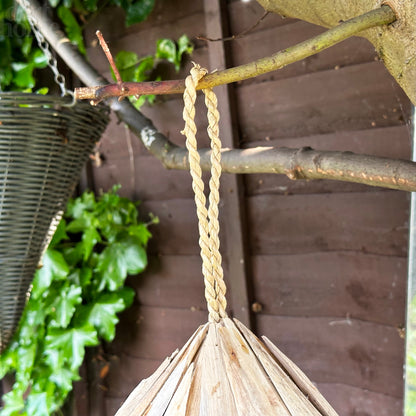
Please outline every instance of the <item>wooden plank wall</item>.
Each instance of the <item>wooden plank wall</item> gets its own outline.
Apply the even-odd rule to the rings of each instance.
[[[409,196],[404,193],[333,181],[291,181],[285,177],[273,175],[246,175],[244,179],[244,208],[247,212],[249,251],[250,302],[254,304],[254,325],[257,333],[266,335],[303,369],[318,386],[342,416],[400,415],[402,402],[403,340],[400,335],[404,317]],[[114,119],[101,141],[102,166],[93,168],[93,184],[96,191],[122,183],[122,194],[142,201],[141,215],[151,212],[160,217],[160,224],[153,228],[154,237],[150,245],[150,265],[144,275],[128,279],[137,292],[136,304],[122,316],[114,343],[105,347],[104,357],[111,365],[107,376],[103,381],[105,414],[112,415],[139,380],[150,375],[162,359],[184,343],[198,325],[206,320],[197,236],[197,228],[189,174],[181,171],[166,171],[123,126]],[[273,73],[236,84],[233,90],[237,113],[236,126],[241,147],[268,145],[344,150],[393,157],[408,158],[410,154],[409,105],[404,95],[375,56],[372,47],[365,40],[353,38],[329,50]],[[124,29],[119,11],[110,10],[97,17],[87,28],[90,45],[88,52],[93,65],[109,76],[106,60],[93,39],[94,30],[101,29],[114,52],[125,48],[143,55],[153,52],[155,40],[161,37],[177,38],[184,33],[191,37],[205,33],[204,1],[200,0],[158,0],[149,21]],[[300,21],[270,15],[246,37],[230,42],[228,57],[234,66],[264,56],[320,33],[322,29]],[[157,104],[142,111],[175,143],[183,145],[180,95],[158,98]],[[231,33],[238,33],[252,25],[263,12],[256,2],[228,1],[225,8]],[[217,68],[210,60],[205,42],[197,41],[192,59],[211,69]],[[196,106],[201,146],[207,146],[203,105],[201,99]],[[226,275],[228,271],[227,254],[233,244],[229,234],[223,232],[222,241]],[[189,61],[178,76],[162,65],[158,70],[168,77],[185,77],[190,67]]]
[[[400,330],[404,322],[408,210],[408,194],[330,181],[294,182],[282,176],[270,175],[246,175],[246,199],[249,215],[254,300],[261,306],[261,312],[256,314],[257,332],[266,334],[308,374],[341,415],[401,415],[403,346]],[[238,117],[242,146],[249,147],[265,144],[292,147],[310,146],[319,149],[347,150],[393,157],[409,158],[410,150],[407,101],[380,63],[375,60],[373,49],[365,40],[356,38],[277,72],[237,84]],[[319,33],[321,29],[299,21],[273,17],[252,34],[232,44],[234,65],[267,55]],[[229,3],[232,31],[237,32],[262,13],[253,1],[246,5],[237,1]],[[246,19],[233,18],[244,8]]]

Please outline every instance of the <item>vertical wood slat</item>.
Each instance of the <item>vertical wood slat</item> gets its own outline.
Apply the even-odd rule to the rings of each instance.
[[[246,235],[244,231],[245,217],[243,184],[241,176],[233,175],[223,175],[221,182],[221,197],[224,201],[222,226],[225,233],[227,245],[228,273],[226,277],[230,290],[230,296],[227,296],[231,301],[234,316],[250,328],[250,304],[247,274],[247,245],[245,241]],[[230,93],[231,87],[224,85],[214,88],[218,98],[218,109],[220,113],[220,135],[224,147],[233,148],[238,147],[238,141],[233,120],[232,102]],[[226,3],[221,0],[204,0],[204,5],[206,32],[207,38],[223,38],[226,32],[225,23]],[[223,42],[208,42],[208,51],[211,70],[227,68],[225,48]]]

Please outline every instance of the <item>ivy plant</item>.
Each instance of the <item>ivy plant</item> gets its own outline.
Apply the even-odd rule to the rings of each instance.
[[[115,57],[115,62],[118,70],[123,81],[128,82],[141,82],[149,80],[152,72],[158,62],[167,61],[174,65],[176,72],[180,70],[182,59],[185,53],[191,55],[193,51],[193,45],[187,35],[183,34],[177,41],[165,38],[157,40],[155,54],[140,57],[134,52],[121,50]],[[155,101],[155,95],[143,95],[137,98],[130,96],[130,100],[138,110],[146,101],[151,104]],[[155,79],[160,81],[160,78]],[[114,80],[115,78],[113,73]]]
[[[47,63],[45,56],[37,46],[32,34],[25,12],[14,0],[0,0],[0,91],[31,91],[35,86],[34,70],[46,67]],[[81,53],[86,53],[83,35],[83,28],[85,24],[105,7],[112,6],[118,6],[123,8],[125,12],[125,21],[126,27],[146,19],[153,9],[155,0],[89,0],[85,1],[77,0],[49,0],[49,6],[54,9],[58,18],[62,24],[70,41],[77,46]]]
[[[31,416],[45,416],[53,414],[63,405],[74,381],[79,380],[79,368],[83,361],[86,347],[99,345],[101,339],[108,342],[113,340],[119,313],[132,304],[134,297],[134,290],[124,285],[127,275],[141,273],[147,265],[146,245],[151,235],[148,229],[149,225],[158,221],[153,216],[148,223],[139,222],[137,205],[125,198],[120,197],[117,192],[118,187],[114,187],[110,192],[104,194],[98,199],[90,191],[75,199],[70,200],[65,213],[42,260],[43,265],[36,273],[30,295],[15,335],[7,349],[0,357],[0,379],[8,373],[15,373],[15,382],[12,390],[3,397],[5,405],[0,416],[24,415]]]
[[[30,27],[25,14],[22,9],[15,6],[13,0],[4,0],[0,2],[0,90],[31,90],[35,85],[35,81],[33,74],[35,69],[46,67],[47,61],[40,49],[34,46],[33,38],[31,35]]]

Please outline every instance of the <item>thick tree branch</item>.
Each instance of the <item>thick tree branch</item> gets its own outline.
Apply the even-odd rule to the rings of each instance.
[[[250,149],[224,149],[222,162],[223,170],[230,173],[280,173],[288,175],[291,179],[331,179],[347,181],[408,191],[416,191],[416,163],[400,160],[361,155],[344,152],[319,152],[308,148],[298,149],[293,149],[265,147],[258,147]],[[165,167],[172,169],[187,169],[187,154],[186,150],[172,143],[153,126],[152,122],[135,109],[127,100],[120,102],[116,99],[111,99],[106,101],[118,115],[142,141],[148,150],[163,163]],[[86,85],[94,86],[99,84],[103,85],[108,82],[99,75],[77,50],[72,46],[63,33],[57,30],[53,23],[41,11],[36,1],[31,0],[32,9],[39,28],[45,37],[66,63]],[[202,166],[204,170],[209,169],[209,149],[200,150]]]
[[[391,8],[385,5],[377,9],[351,19],[315,37],[278,52],[272,56],[263,58],[243,65],[208,74],[199,82],[198,89],[207,88],[239,81],[258,76],[265,73],[277,70],[295,62],[315,54],[367,29],[391,23],[395,20],[395,15]],[[114,97],[122,97],[134,95],[156,94],[167,94],[182,93],[184,89],[184,80],[173,80],[168,81],[133,83],[135,82],[125,82],[121,84],[113,84],[105,86],[81,88],[76,89],[75,94],[78,99],[89,99],[97,103],[105,98]]]

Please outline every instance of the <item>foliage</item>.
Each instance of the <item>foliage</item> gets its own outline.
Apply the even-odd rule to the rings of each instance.
[[[0,91],[7,91],[31,91],[35,87],[34,70],[46,67],[47,59],[36,45],[36,40],[34,40],[24,10],[13,0],[1,0],[0,5]],[[146,19],[153,9],[155,0],[89,0],[85,1],[75,0],[49,0],[49,5],[56,10],[56,14],[62,23],[68,37],[72,43],[76,45],[84,55],[86,51],[82,31],[86,22],[105,7],[112,5],[122,7],[126,13],[125,22],[127,26],[140,22]]]
[[[0,412],[1,416],[17,415],[38,416],[50,415],[61,407],[72,388],[72,382],[79,379],[79,368],[83,360],[86,346],[97,346],[101,339],[108,341],[113,340],[119,313],[133,303],[134,293],[133,289],[123,286],[127,275],[141,273],[147,265],[146,244],[151,235],[146,224],[139,221],[137,208],[135,204],[117,194],[117,186],[111,191],[104,194],[97,200],[92,192],[85,192],[82,196],[70,201],[66,211],[43,258],[43,267],[38,270],[35,276],[31,293],[15,335],[7,350],[0,357],[0,380],[6,373],[15,372],[15,383],[12,391],[4,396],[5,408]],[[155,223],[158,219],[152,218],[151,223]]]
[[[408,323],[407,321],[406,358],[406,389],[405,412],[406,416],[416,416],[416,295],[411,299],[411,303],[408,308],[409,313],[407,317]]]
[[[34,46],[29,24],[23,11],[19,8],[15,9],[13,0],[0,1],[0,90],[31,90],[35,85],[35,81],[33,75],[33,71],[38,68],[43,68],[47,65],[47,61],[40,49]]]
[[[188,37],[184,34],[179,38],[177,42],[166,38],[157,40],[156,45],[156,50],[154,55],[150,55],[139,58],[136,53],[128,51],[121,51],[116,55],[115,62],[118,70],[123,81],[128,82],[141,82],[149,80],[152,71],[159,61],[165,60],[173,64],[177,72],[179,71],[183,55],[186,53],[190,55],[193,51],[193,46]],[[138,98],[131,97],[130,99],[138,110],[145,102],[153,103],[156,95],[143,95]]]

